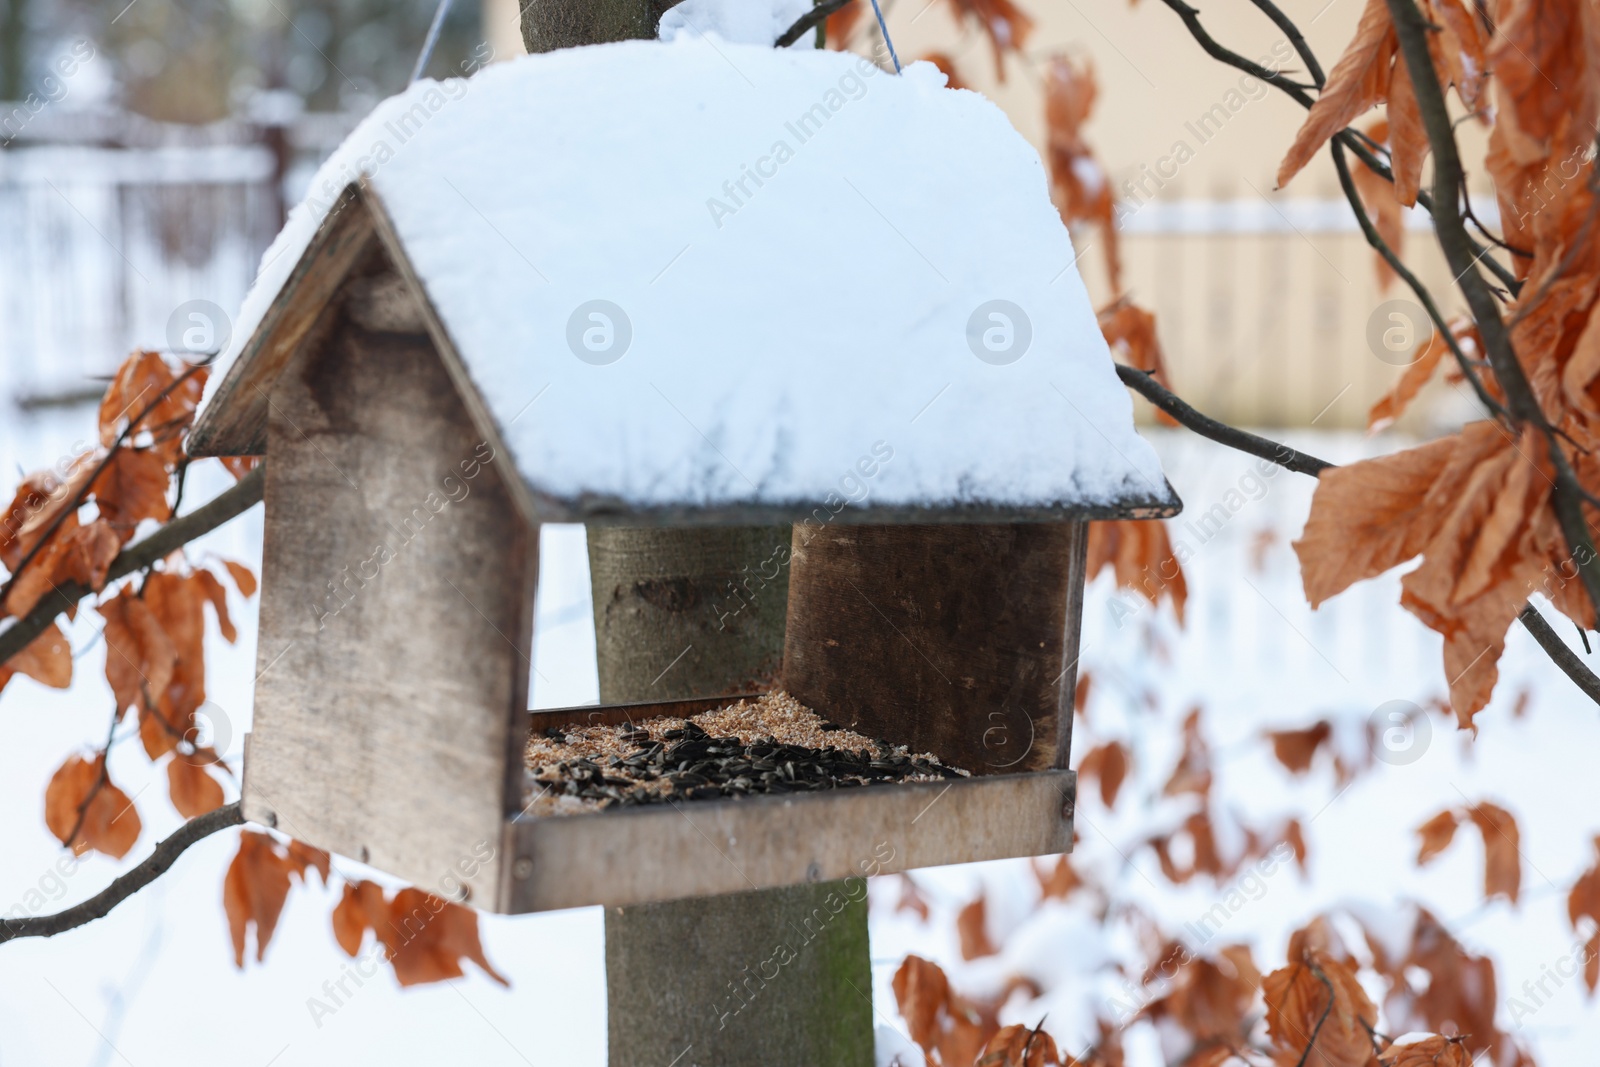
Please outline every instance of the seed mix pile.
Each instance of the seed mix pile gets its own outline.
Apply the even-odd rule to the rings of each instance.
[[[782,691],[687,718],[662,717],[614,726],[554,728],[530,739],[525,756],[530,797],[527,811],[536,814],[578,813],[617,806],[752,795],[769,795],[886,783],[967,777],[969,772],[943,764],[931,754],[916,754],[829,723]]]

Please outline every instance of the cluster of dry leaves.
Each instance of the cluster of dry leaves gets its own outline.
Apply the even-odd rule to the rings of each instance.
[[[1478,7],[1460,0],[1421,0],[1435,73],[1471,119],[1490,128],[1483,169],[1495,185],[1507,261],[1521,285],[1503,304],[1512,345],[1549,429],[1503,417],[1476,423],[1426,445],[1324,473],[1298,551],[1311,604],[1419,556],[1423,563],[1403,579],[1402,604],[1445,638],[1444,665],[1454,709],[1463,727],[1491,698],[1506,632],[1531,593],[1541,592],[1583,629],[1595,626],[1595,613],[1577,573],[1587,550],[1568,545],[1551,500],[1556,474],[1550,453],[1552,438],[1591,495],[1600,488],[1593,446],[1600,438],[1600,209],[1594,158],[1600,107],[1600,11],[1590,0],[1497,0]],[[1279,184],[1287,183],[1328,139],[1380,103],[1385,116],[1365,132],[1387,150],[1394,174],[1393,184],[1358,167],[1362,196],[1391,245],[1399,245],[1401,208],[1416,204],[1429,143],[1386,0],[1368,0],[1355,37],[1335,67],[1279,169]],[[1441,364],[1449,346],[1435,336],[1370,416],[1376,425],[1397,417]],[[1477,324],[1461,318],[1450,329],[1490,396],[1501,402],[1506,392],[1485,361]],[[1582,506],[1591,527],[1600,511]]]
[[[0,589],[0,617],[23,617],[55,598],[60,613],[75,620],[80,596],[94,595],[113,706],[105,741],[90,753],[72,753],[50,779],[45,794],[45,822],[51,833],[76,852],[97,851],[120,860],[141,837],[143,823],[133,800],[108,775],[108,755],[117,742],[137,735],[150,762],[164,760],[172,807],[188,819],[222,808],[232,772],[216,751],[201,742],[206,716],[205,638],[208,613],[225,641],[236,640],[224,579],[245,599],[256,593],[256,576],[242,563],[224,560],[201,566],[179,550],[117,583],[108,580],[117,558],[135,537],[175,517],[189,461],[184,445],[206,383],[206,368],[171,364],[159,353],[139,350],[116,371],[98,410],[98,446],[63,459],[56,467],[26,475],[0,521],[0,556],[8,575]],[[462,958],[473,960],[501,982],[482,954],[475,913],[412,889],[400,891],[385,911],[381,888],[360,882],[364,912],[351,903],[351,887],[334,918],[335,935],[347,949],[353,914],[374,930],[402,985],[458,977]],[[254,927],[258,961],[269,944],[293,881],[315,868],[325,885],[331,876],[328,855],[301,843],[246,830],[225,877],[223,897],[237,964],[243,965],[247,932]],[[58,689],[73,681],[73,652],[58,622],[0,668],[0,690],[17,673]],[[223,460],[236,479],[254,467],[256,460]],[[137,719],[137,731],[116,733],[130,710]]]
[[[1600,437],[1600,209],[1594,161],[1600,102],[1600,8],[1588,0],[1420,0],[1436,77],[1490,134],[1486,170],[1499,201],[1504,240],[1489,237],[1522,285],[1504,297],[1512,344],[1545,416],[1586,490],[1600,498],[1600,468],[1589,456]],[[1167,1062],[1194,1067],[1252,1064],[1400,1067],[1532,1064],[1528,1053],[1497,1026],[1494,964],[1466,950],[1424,907],[1412,906],[1408,935],[1398,942],[1349,913],[1319,917],[1291,938],[1283,966],[1263,977],[1243,944],[1192,953],[1131,904],[1085,878],[1064,858],[1038,874],[1041,908],[1070,897],[1106,916],[1129,918],[1149,938],[1149,966],[1138,979],[1152,992],[1136,1016],[1162,1028]],[[1546,430],[1499,416],[1431,444],[1324,474],[1298,551],[1311,604],[1421,555],[1423,564],[1405,579],[1403,605],[1444,636],[1451,705],[1464,728],[1490,699],[1506,631],[1532,592],[1541,592],[1583,627],[1596,621],[1551,504],[1553,473]],[[1379,233],[1398,255],[1403,245],[1403,211],[1417,203],[1430,144],[1385,0],[1368,0],[1355,37],[1332,71],[1281,166],[1281,187],[1331,138],[1380,104],[1385,111],[1362,132],[1393,170],[1393,179],[1356,165],[1355,186]],[[1038,1026],[999,1024],[1002,1009],[1046,992],[1037,975],[1017,973],[984,998],[958,993],[939,966],[912,955],[892,984],[911,1035],[932,1065],[1122,1065],[1122,1028],[1103,1018],[1093,1045],[1071,1055]],[[1116,358],[1168,384],[1153,317],[1123,295],[1116,241],[1114,192],[1082,131],[1098,92],[1089,64],[1057,55],[1046,68],[1047,149],[1053,192],[1064,221],[1099,228],[1114,298],[1099,318]],[[1305,842],[1298,820],[1268,832],[1242,828],[1243,847],[1222,856],[1210,801],[1213,762],[1195,709],[1185,722],[1183,751],[1160,793],[1194,804],[1176,825],[1146,838],[1166,879],[1178,884],[1202,875],[1221,885],[1279,841],[1305,869]],[[1104,522],[1091,525],[1088,574],[1111,569],[1118,585],[1183,615],[1188,590],[1183,572],[1160,523]],[[1440,370],[1460,383],[1470,371],[1496,403],[1506,403],[1472,318],[1463,314],[1418,347],[1414,361],[1369,414],[1374,429],[1392,423]],[[1518,900],[1521,877],[1518,826],[1507,810],[1487,801],[1440,813],[1419,827],[1418,865],[1428,864],[1470,822],[1483,842],[1485,899]],[[1323,720],[1302,728],[1265,731],[1264,738],[1289,774],[1305,775],[1325,751],[1340,789],[1373,765],[1375,746],[1335,746],[1333,723]],[[1110,809],[1133,774],[1133,752],[1122,741],[1108,738],[1081,757],[1079,775]],[[1573,887],[1568,908],[1574,931],[1586,938],[1585,978],[1591,992],[1600,981],[1600,864]],[[981,893],[955,916],[964,959],[1001,955]],[[928,903],[907,877],[898,907],[928,918]],[[1090,677],[1080,677],[1077,709],[1084,712]],[[1339,928],[1356,932],[1358,951],[1345,949]],[[1382,989],[1384,1033],[1370,989]],[[1380,281],[1387,286],[1394,274],[1379,256]]]
[[[0,557],[8,571],[0,614],[26,616],[48,598],[58,599],[62,613],[76,617],[78,595],[100,593],[94,607],[106,649],[105,675],[114,699],[110,731],[133,709],[143,750],[152,762],[166,757],[170,800],[184,817],[203,815],[225,803],[221,776],[229,772],[213,750],[198,743],[202,725],[195,717],[205,703],[204,638],[208,610],[227,641],[235,639],[223,577],[245,598],[255,591],[255,575],[240,563],[220,560],[216,570],[194,565],[179,551],[112,590],[107,588],[111,566],[144,523],[154,527],[171,519],[187,464],[183,443],[205,385],[204,367],[173,368],[156,352],[136,352],[121,365],[108,388],[98,412],[98,446],[62,460],[56,467],[26,475],[0,522]],[[96,850],[120,859],[133,846],[143,828],[137,808],[107,774],[107,759],[112,734],[91,757],[73,753],[55,773],[46,791],[46,823],[53,833],[76,851]],[[0,686],[15,672],[60,689],[72,684],[73,653],[58,623],[53,623],[0,673]]]
[[[933,1067],[1123,1067],[1126,1028],[1141,1021],[1154,1025],[1166,1061],[1176,1067],[1257,1067],[1320,1064],[1329,1067],[1410,1067],[1481,1064],[1497,1067],[1533,1067],[1531,1056],[1495,1021],[1500,998],[1493,962],[1466,949],[1425,907],[1405,904],[1399,917],[1347,909],[1318,916],[1290,938],[1282,967],[1263,975],[1246,944],[1194,945],[1162,933],[1157,920],[1061,856],[1053,866],[1036,867],[1039,909],[1074,906],[1089,909],[1100,925],[1123,923],[1146,948],[1148,964],[1133,973],[1115,965],[1128,996],[1119,1019],[1099,1018],[1087,1048],[1064,1050],[1043,1029],[1044,1023],[1002,1025],[1000,1019],[1051,993],[1052,972],[1040,970],[1022,932],[1014,933],[1015,944],[993,935],[981,895],[957,914],[956,922],[963,959],[999,958],[1013,966],[987,996],[967,996],[954,988],[944,970],[926,959],[910,955],[893,978],[893,992],[912,1039]],[[1588,936],[1585,976],[1591,991],[1600,977],[1600,865],[1600,859],[1570,892],[1569,909],[1574,929]],[[931,910],[915,881],[905,876],[896,909],[928,919]],[[1481,805],[1462,815],[1480,822],[1486,835],[1504,829],[1492,805]]]

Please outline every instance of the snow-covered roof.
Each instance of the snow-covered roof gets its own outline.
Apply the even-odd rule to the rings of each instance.
[[[683,34],[674,43],[628,42],[550,53],[490,66],[469,80],[423,81],[378,106],[325,165],[265,257],[210,386],[194,444],[215,454],[242,444],[218,432],[218,411],[249,401],[240,385],[284,316],[269,314],[350,182],[383,214],[451,349],[545,519],[581,518],[595,510],[810,512],[828,499],[849,499],[880,515],[933,508],[930,518],[1018,513],[1165,514],[1178,506],[1152,449],[1134,431],[1130,399],[1117,380],[1038,156],[995,105],[975,93],[949,90],[933,65],[914,63],[899,77],[851,54],[747,46]]]

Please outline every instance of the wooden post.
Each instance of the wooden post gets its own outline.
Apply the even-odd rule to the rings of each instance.
[[[874,1061],[870,963],[864,880],[854,880],[606,910],[605,921],[610,1067],[866,1067]],[[773,677],[781,663],[788,581],[787,566],[762,565],[771,558],[788,559],[789,528],[629,529],[590,526],[588,533],[602,702],[615,703],[705,695],[742,690]]]
[[[605,923],[610,1067],[867,1067],[874,1061],[866,900],[850,898],[844,883],[822,884],[607,910]],[[778,546],[786,564],[789,528],[689,529],[588,528],[601,701],[615,703],[743,691],[770,680],[781,666],[788,579],[787,565],[764,566]],[[522,33],[529,53],[655,35],[661,15],[676,0],[541,0],[523,5]]]

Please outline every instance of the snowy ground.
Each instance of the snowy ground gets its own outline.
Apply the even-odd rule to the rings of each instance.
[[[1087,789],[1079,808],[1080,861],[1117,879],[1174,930],[1204,913],[1221,893],[1203,879],[1175,891],[1158,876],[1151,850],[1132,847],[1176,755],[1177,721],[1199,703],[1219,762],[1219,795],[1246,825],[1272,825],[1291,813],[1309,821],[1310,878],[1282,870],[1231,920],[1221,940],[1252,940],[1264,970],[1281,961],[1285,933],[1334,901],[1363,900],[1393,913],[1396,900],[1423,897],[1471,949],[1493,952],[1501,967],[1501,1001],[1570,948],[1563,894],[1589,860],[1598,788],[1587,764],[1600,744],[1600,720],[1520,631],[1512,633],[1500,688],[1474,742],[1437,715],[1423,758],[1404,767],[1381,764],[1340,795],[1325,764],[1293,781],[1273,761],[1259,731],[1330,716],[1359,723],[1392,698],[1423,702],[1444,692],[1437,640],[1398,608],[1394,579],[1358,588],[1314,615],[1305,608],[1290,542],[1303,521],[1311,482],[1289,474],[1247,483],[1251,461],[1182,435],[1154,435],[1172,482],[1195,516],[1239,488],[1246,503],[1205,543],[1179,519],[1171,533],[1191,545],[1189,626],[1179,634],[1163,610],[1164,654],[1145,647],[1145,611],[1131,619],[1104,579],[1090,592],[1083,658],[1098,686],[1077,742],[1121,736],[1134,750],[1136,773],[1113,814]],[[294,891],[265,964],[233,969],[221,904],[221,879],[234,839],[225,833],[188,852],[171,874],[102,921],[50,941],[24,941],[0,947],[0,1064],[326,1064],[357,1062],[602,1065],[605,1053],[601,914],[595,909],[482,922],[489,957],[513,982],[509,992],[478,975],[447,985],[401,992],[386,974],[367,982],[331,1016],[314,1021],[306,1002],[348,969],[327,925],[334,896],[318,888]],[[1007,1022],[1039,1018],[1071,1048],[1090,1009],[1117,993],[1100,979],[1073,981],[1108,950],[1082,913],[1055,905],[1031,915],[1035,886],[1024,861],[942,869],[918,875],[937,907],[929,926],[884,907],[874,913],[875,1006],[882,1025],[899,1024],[887,980],[906,951],[933,957],[979,988],[1006,968],[1057,976],[1055,995],[1010,1007]],[[71,630],[82,679],[70,692],[48,691],[19,678],[0,697],[0,722],[11,726],[0,752],[0,912],[41,891],[50,911],[92,894],[115,875],[118,864],[90,857],[63,879],[54,873],[63,854],[42,823],[42,793],[51,770],[70,752],[100,736],[110,701],[87,614]],[[535,696],[539,706],[579,703],[596,696],[581,530],[553,529],[547,535]],[[1524,861],[1522,906],[1481,906],[1481,846],[1467,834],[1424,872],[1414,869],[1415,827],[1435,811],[1482,798],[1500,801],[1520,818]],[[1544,1063],[1586,1062],[1600,1029],[1574,980],[1524,1025]],[[208,687],[231,722],[233,755],[248,724],[254,643],[253,606],[236,605],[242,637],[234,648],[215,638]],[[9,423],[0,434],[0,463],[8,471],[50,463],[88,428],[87,411]],[[113,756],[112,772],[145,813],[139,856],[178,824],[161,780],[132,743]],[[961,966],[949,917],[982,884],[988,888],[995,936],[1026,920],[1002,959]],[[193,549],[254,562],[260,537],[259,511]],[[1293,441],[1336,461],[1395,444],[1318,434]],[[191,484],[194,501],[223,488],[225,475],[208,470]],[[1533,695],[1526,716],[1510,710],[1524,687]],[[1129,1064],[1157,1063],[1148,1040]],[[340,870],[360,876],[361,865],[338,859]]]

